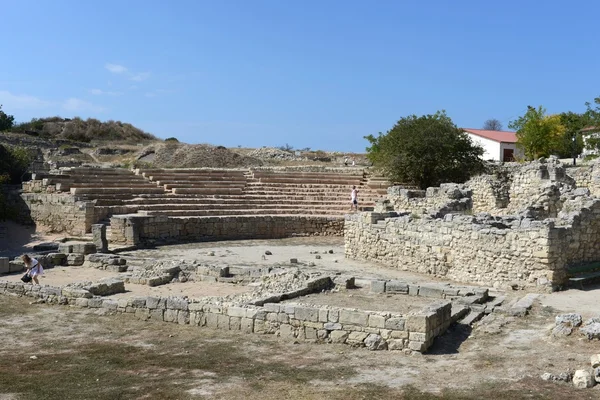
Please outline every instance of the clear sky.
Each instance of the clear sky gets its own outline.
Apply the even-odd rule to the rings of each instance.
[[[585,111],[584,103],[600,96],[599,1],[529,1],[441,0],[437,1],[267,0],[160,0],[85,1],[81,0],[0,0],[0,105],[19,122],[42,116],[89,117],[126,121],[162,138],[175,136],[182,142],[251,147],[290,145],[301,148],[363,152],[367,143],[362,136],[389,130],[401,116],[427,114],[444,108],[458,126],[480,128],[487,118],[497,118],[507,127],[509,121],[524,113],[527,105],[544,105],[550,112]]]

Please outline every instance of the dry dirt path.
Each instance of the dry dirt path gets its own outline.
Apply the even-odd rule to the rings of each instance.
[[[455,328],[441,338],[429,354],[406,355],[400,352],[383,351],[373,352],[348,346],[290,342],[270,335],[252,335],[133,319],[131,315],[107,315],[101,311],[62,306],[30,304],[29,299],[0,295],[0,399],[266,399],[456,399],[597,399],[600,395],[600,387],[578,391],[570,385],[543,381],[538,377],[545,372],[556,373],[589,365],[589,355],[598,349],[598,342],[581,341],[576,336],[552,341],[546,329],[555,315],[547,309],[535,309],[533,315],[508,324],[497,334],[487,334],[478,329],[468,332]]]

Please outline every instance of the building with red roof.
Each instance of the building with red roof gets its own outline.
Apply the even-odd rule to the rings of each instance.
[[[522,150],[516,146],[517,138],[515,132],[507,131],[500,131],[464,128],[463,128],[462,129],[471,139],[474,143],[480,145],[484,150],[483,159],[488,160],[501,161],[505,162],[509,161],[513,161],[517,158],[521,158],[524,154]]]

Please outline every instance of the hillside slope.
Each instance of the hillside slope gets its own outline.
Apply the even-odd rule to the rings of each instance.
[[[121,141],[134,142],[155,140],[159,140],[152,135],[130,124],[111,120],[104,122],[91,118],[86,120],[76,117],[71,119],[67,118],[53,117],[48,118],[33,119],[29,122],[21,123],[14,126],[11,131],[15,133],[22,133],[49,139],[59,139],[76,141],[81,142],[104,141]]]

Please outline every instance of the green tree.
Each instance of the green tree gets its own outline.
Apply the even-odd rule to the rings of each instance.
[[[527,113],[516,120],[509,123],[509,128],[516,130],[517,142],[517,146],[523,149],[525,156],[529,159],[537,159],[537,158],[550,155],[555,149],[559,148],[560,141],[565,132],[565,128],[561,123],[561,119],[559,115],[546,115],[546,111],[541,105],[537,109],[528,105]]]
[[[588,113],[579,114],[570,111],[559,114],[561,124],[566,129],[557,144],[557,146],[553,153],[558,155],[562,158],[567,158],[581,154],[583,150],[584,144],[580,131],[584,128],[590,125],[590,117]]]
[[[9,130],[13,127],[14,121],[14,116],[6,114],[2,109],[2,105],[0,105],[0,132]]]
[[[586,143],[585,147],[590,150],[600,151],[600,138],[597,134],[590,135],[590,133],[597,133],[600,129],[600,97],[594,98],[594,108],[592,108],[592,104],[588,102],[585,103],[587,109],[586,114],[588,118],[586,127],[596,127],[598,130],[589,131],[587,136]]]
[[[419,116],[413,115],[402,118],[386,134],[380,133],[377,137],[370,135],[365,137],[371,145],[367,149],[367,157],[373,165],[392,181],[416,185],[423,189],[432,186],[445,182],[464,182],[472,175],[483,170],[483,149],[473,143],[465,132],[458,128],[443,111],[430,115]]]

